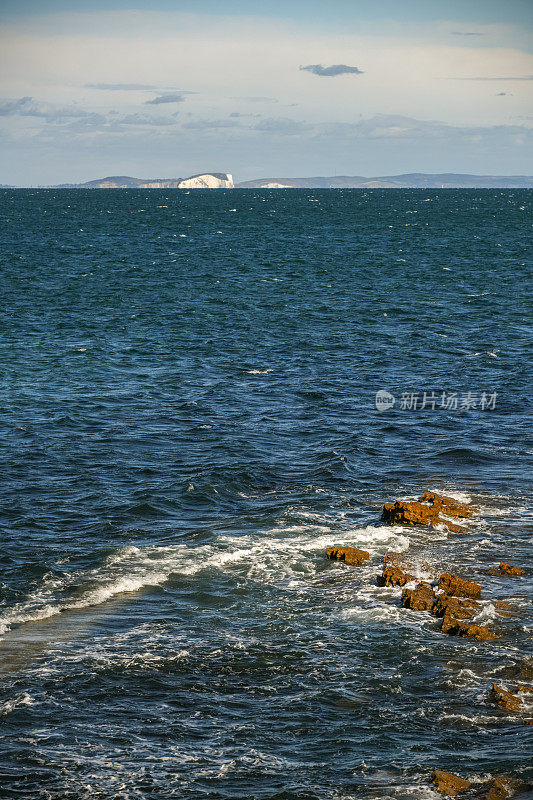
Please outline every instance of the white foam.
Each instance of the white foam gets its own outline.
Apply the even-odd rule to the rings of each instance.
[[[0,716],[5,716],[10,713],[16,708],[25,705],[32,705],[34,701],[30,695],[26,692],[23,693],[15,697],[0,703]]]

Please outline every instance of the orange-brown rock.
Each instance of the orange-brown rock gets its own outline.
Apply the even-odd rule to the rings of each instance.
[[[382,575],[377,577],[377,582],[379,586],[403,586],[410,581],[415,580],[414,576],[393,565],[388,565],[383,571]]]
[[[462,597],[481,598],[481,586],[471,581],[462,579],[455,575],[451,574],[444,574],[439,577],[438,588],[447,594]]]
[[[460,796],[465,800],[505,800],[510,796],[506,785],[507,782],[499,778],[493,778],[488,781],[480,785],[471,793],[470,791]]]
[[[385,567],[390,563],[399,565],[406,566],[406,561],[405,563],[404,558],[406,551],[400,552],[389,551],[384,554],[383,559],[383,567]]]
[[[525,694],[533,693],[533,687],[529,686],[521,685],[519,685],[517,691],[521,693],[527,693]]]
[[[518,611],[518,607],[510,603],[503,601],[495,601],[494,605],[497,613],[501,616],[510,617],[513,613]]]
[[[470,781],[464,779],[449,773],[439,770],[435,770],[431,777],[431,781],[435,784],[438,791],[451,796],[455,796],[460,792],[470,787],[471,785]]]
[[[460,636],[466,638],[473,638],[482,641],[497,640],[498,636],[490,631],[486,626],[477,625],[473,623],[458,620],[450,614],[446,614],[443,618],[441,629],[445,633]]]
[[[348,565],[361,566],[364,562],[370,558],[369,552],[355,548],[345,547],[331,547],[326,550],[327,559],[342,561]]]
[[[449,615],[460,620],[469,619],[477,613],[483,607],[478,603],[470,598],[461,599],[450,595],[439,595],[436,599],[432,610],[436,617],[442,617]]]
[[[435,601],[435,594],[429,583],[422,582],[414,589],[404,589],[402,593],[401,600],[404,607],[419,611],[426,611],[431,609]]]
[[[473,514],[478,513],[478,509],[466,504],[461,503],[453,498],[440,495],[434,492],[427,491],[422,494],[422,500],[429,503],[440,512],[450,516],[467,518],[473,516]]]
[[[525,570],[519,567],[510,564],[505,562],[501,562],[499,566],[500,571],[504,574],[512,576],[519,576],[525,574]]]
[[[388,524],[395,525],[406,525],[411,526],[422,525],[424,526],[442,524],[448,528],[451,532],[463,532],[468,529],[447,520],[439,518],[439,509],[433,505],[416,501],[402,501],[398,500],[393,503],[384,503],[381,520]]]
[[[495,703],[498,707],[508,711],[518,711],[523,701],[518,697],[510,692],[495,684],[494,683],[489,693],[489,700]]]
[[[415,501],[402,501],[398,500],[393,503],[385,503],[383,509],[382,520],[390,524],[415,525],[426,525],[435,524],[438,520],[438,511],[432,506]]]

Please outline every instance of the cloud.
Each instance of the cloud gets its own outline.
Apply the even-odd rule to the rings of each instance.
[[[0,102],[0,116],[24,116],[44,118],[48,122],[56,122],[70,118],[78,118],[90,116],[92,112],[88,112],[83,109],[76,106],[64,107],[58,107],[50,103],[37,101],[33,97],[28,96],[15,100],[9,100]]]
[[[313,127],[309,123],[297,121],[286,118],[268,118],[260,121],[253,126],[253,130],[265,133],[269,133],[287,136],[292,136],[302,134],[311,131]]]
[[[533,81],[533,75],[526,75],[524,76],[498,77],[475,77],[459,78],[455,78],[455,80],[470,81],[496,81],[500,82],[509,81]]]
[[[480,32],[462,31],[453,31],[452,30],[451,35],[458,36],[483,36],[484,34]]]
[[[174,93],[173,94],[169,94],[157,96],[155,98],[145,101],[146,104],[153,105],[157,105],[173,103],[177,103],[184,102],[185,98],[181,95],[183,94]]]
[[[496,96],[513,96],[512,93],[504,92],[500,92],[496,93]]]
[[[237,100],[250,102],[261,103],[278,103],[279,101],[278,99],[266,96],[243,96],[239,97],[232,98]]]
[[[157,86],[143,84],[131,83],[114,84],[98,83],[94,84],[89,82],[88,84],[84,84],[84,88],[99,90],[120,91],[146,91],[148,90],[153,91],[157,90]]]
[[[300,71],[306,71],[321,77],[334,77],[345,74],[363,74],[363,71],[356,67],[343,64],[333,65],[327,67],[320,64],[313,64],[315,65],[300,66]]]
[[[181,128],[195,130],[206,130],[226,128],[233,128],[240,127],[239,123],[233,120],[197,120],[189,122],[183,124]]]
[[[124,116],[115,121],[121,125],[140,125],[145,126],[145,125],[157,127],[176,125],[176,119],[165,117],[153,117],[143,114],[136,113]]]

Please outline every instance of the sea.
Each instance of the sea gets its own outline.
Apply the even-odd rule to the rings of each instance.
[[[527,304],[531,273],[532,190],[27,190],[0,191],[1,498],[0,509],[0,797],[13,800],[437,800],[430,773],[437,768],[474,781],[503,774],[531,789],[531,703],[506,713],[487,699],[493,682],[510,690],[533,683],[531,632],[531,327]],[[407,551],[417,578],[430,581],[449,571],[482,584],[483,603],[477,619],[500,637],[486,642],[444,635],[435,616],[401,607],[401,588],[376,586],[386,551]],[[383,502],[419,496],[425,489],[441,492],[478,507],[465,532],[384,525],[380,520]],[[362,547],[371,558],[360,568],[326,559],[327,546]],[[527,570],[520,578],[484,574],[503,560]],[[496,614],[496,599],[513,604],[509,617]]]

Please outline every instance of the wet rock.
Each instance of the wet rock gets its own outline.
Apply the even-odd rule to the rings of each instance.
[[[422,582],[414,589],[404,589],[402,593],[401,600],[404,607],[419,611],[426,611],[431,609],[435,601],[435,594],[430,584]]]
[[[389,564],[394,564],[405,567],[407,564],[404,559],[405,553],[408,551],[399,552],[389,551],[384,554],[383,559],[383,567],[385,567]]]
[[[462,800],[505,800],[509,797],[509,793],[505,779],[497,778],[493,778],[488,781],[478,786],[473,791],[469,791],[460,796]]]
[[[388,565],[383,571],[382,575],[377,577],[377,584],[380,586],[402,586],[411,581],[415,580],[414,576],[393,565]]]
[[[438,508],[431,504],[414,501],[402,501],[398,500],[393,503],[384,503],[381,520],[388,524],[414,526],[418,525],[429,526],[434,526],[441,523],[453,532],[465,532],[467,529],[448,520],[440,518]]]
[[[456,796],[459,792],[463,791],[471,786],[471,782],[452,774],[439,770],[435,770],[431,777],[431,781],[435,784],[438,791],[451,796]]]
[[[500,562],[499,568],[492,567],[485,572],[486,575],[495,576],[520,576],[526,574],[524,569],[510,564],[506,562]]]
[[[369,552],[355,548],[345,547],[331,547],[326,550],[327,559],[341,561],[349,565],[357,566],[361,566],[364,562],[370,558]]]
[[[453,596],[445,595],[439,595],[436,599],[432,610],[436,617],[443,617],[448,615],[460,620],[469,619],[482,609],[482,605],[470,598],[461,599]]]
[[[495,601],[494,605],[497,613],[501,616],[507,617],[511,617],[514,613],[518,611],[518,607],[512,604],[505,601]]]
[[[518,697],[510,692],[495,684],[494,683],[489,693],[489,700],[494,703],[500,708],[509,711],[518,711],[523,701]]]
[[[517,690],[519,693],[530,694],[528,693],[533,693],[533,687],[529,686],[521,685],[519,685]]]
[[[415,501],[402,501],[398,500],[393,503],[385,503],[383,508],[382,521],[390,524],[415,525],[425,525],[436,524],[438,521],[438,511],[433,506]]]
[[[462,579],[455,575],[451,574],[444,574],[440,576],[438,583],[438,588],[443,591],[448,595],[452,595],[462,597],[481,598],[481,586],[471,581]]]
[[[422,500],[431,504],[439,513],[443,513],[450,516],[467,518],[472,516],[476,513],[479,513],[477,508],[466,504],[461,503],[453,498],[440,495],[434,492],[427,491],[422,494]]]
[[[500,571],[504,574],[512,576],[519,576],[525,574],[525,570],[519,567],[510,564],[505,562],[501,562],[499,566]]]
[[[450,614],[445,614],[441,627],[442,632],[452,635],[456,635],[466,638],[473,638],[480,641],[496,640],[498,636],[490,631],[487,627],[468,622],[461,621],[455,618]]]

